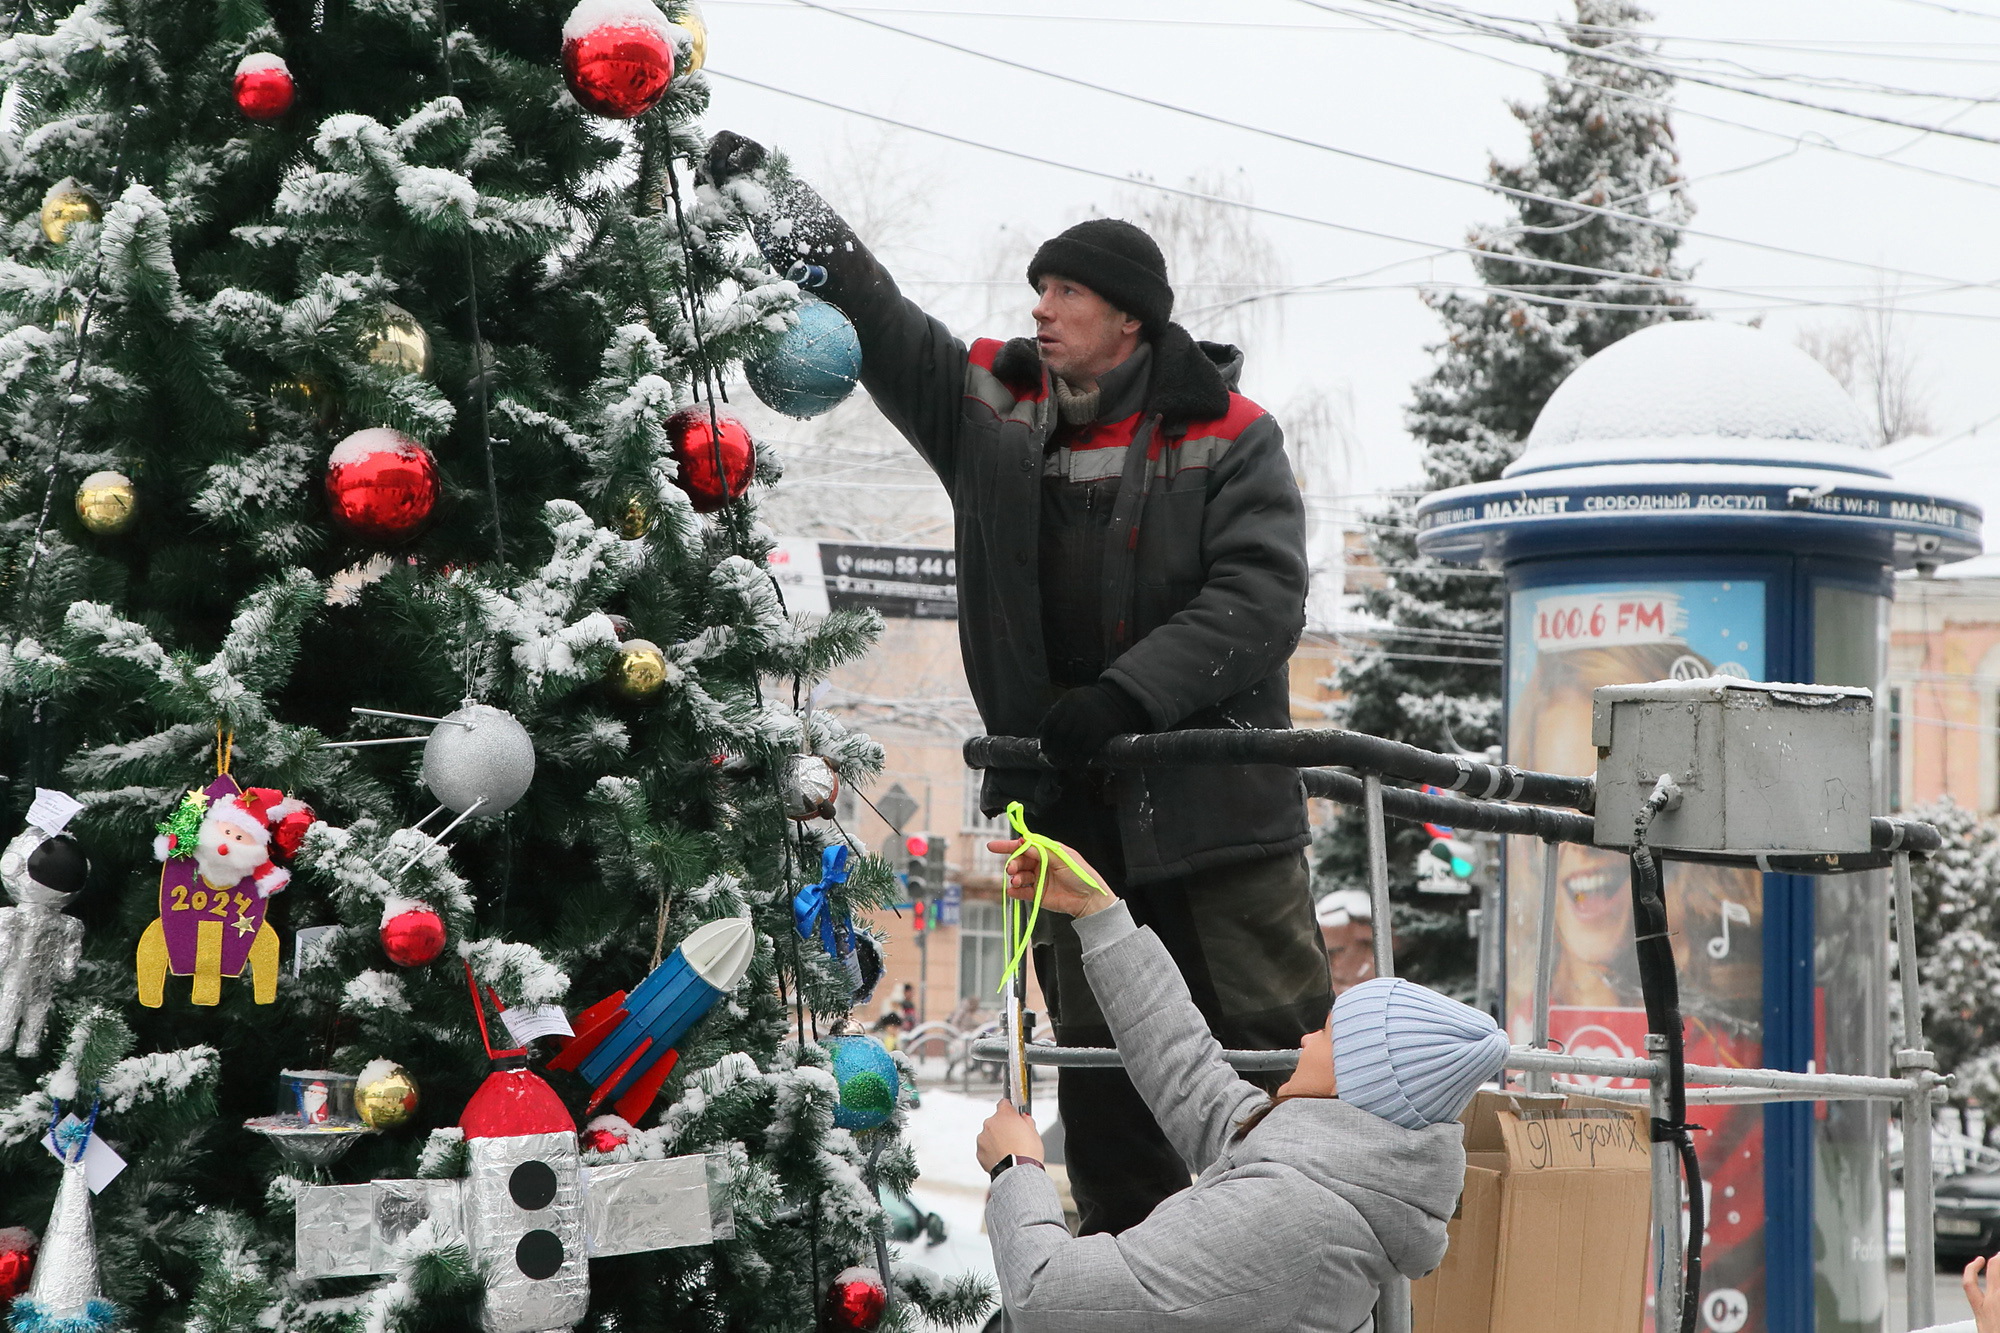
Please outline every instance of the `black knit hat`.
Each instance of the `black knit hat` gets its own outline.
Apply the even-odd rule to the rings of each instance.
[[[1028,268],[1030,286],[1037,286],[1044,275],[1053,274],[1080,282],[1129,316],[1140,320],[1149,335],[1156,335],[1170,317],[1174,299],[1161,249],[1145,231],[1125,220],[1096,217],[1077,224],[1041,245]]]

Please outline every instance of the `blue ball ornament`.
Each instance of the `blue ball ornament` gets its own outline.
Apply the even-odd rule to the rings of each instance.
[[[747,381],[760,400],[775,411],[794,418],[807,419],[821,415],[846,399],[857,383],[862,369],[862,353],[858,335],[846,316],[833,305],[815,298],[806,298],[796,310],[797,323],[785,332],[769,353],[745,364]]]
[[[900,1082],[894,1060],[880,1042],[871,1037],[857,1035],[830,1037],[822,1043],[831,1055],[833,1075],[841,1096],[833,1117],[835,1126],[857,1131],[874,1130],[889,1120],[897,1104]]]

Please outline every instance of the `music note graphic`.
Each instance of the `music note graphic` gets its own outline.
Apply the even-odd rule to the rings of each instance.
[[[1722,908],[1722,934],[1709,940],[1706,945],[1710,957],[1717,960],[1725,959],[1731,951],[1730,924],[1732,920],[1746,926],[1751,924],[1752,919],[1747,906],[1724,898],[1721,902]]]

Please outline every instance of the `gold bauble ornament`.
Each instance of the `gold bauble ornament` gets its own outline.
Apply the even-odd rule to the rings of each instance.
[[[677,67],[676,76],[698,70],[704,66],[708,45],[708,30],[701,9],[691,0],[686,1],[672,21],[689,33],[692,45],[691,55]]]
[[[274,382],[270,390],[272,397],[315,418],[323,426],[331,425],[337,414],[337,403],[333,389],[324,381],[312,376],[303,376],[293,380]]]
[[[362,336],[361,345],[371,363],[405,375],[426,375],[431,363],[431,342],[421,323],[409,311],[386,301],[381,305],[379,318]]]
[[[134,483],[122,473],[106,470],[91,474],[82,481],[76,493],[75,509],[86,530],[97,536],[116,536],[126,531],[136,522],[138,499]]]
[[[364,1070],[364,1079],[355,1088],[356,1111],[365,1124],[376,1130],[392,1129],[409,1121],[415,1115],[419,1100],[417,1087],[408,1071],[397,1065],[389,1065],[385,1071]],[[365,1076],[372,1072],[376,1073],[372,1079]]]
[[[637,540],[644,537],[651,531],[653,524],[652,510],[647,497],[643,492],[635,490],[627,495],[617,515],[617,527],[621,536],[628,540]]]
[[[620,697],[633,702],[645,701],[658,694],[668,680],[668,664],[663,652],[655,643],[635,637],[620,644],[617,655],[612,661],[608,675],[610,689]]]
[[[39,216],[40,224],[46,238],[53,244],[65,244],[70,226],[78,222],[99,222],[102,216],[99,204],[74,178],[64,178],[49,189],[44,197]]]

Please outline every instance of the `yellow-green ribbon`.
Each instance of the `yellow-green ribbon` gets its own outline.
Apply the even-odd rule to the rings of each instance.
[[[1030,848],[1040,851],[1034,899],[1024,928],[1021,919],[1023,903],[1009,895],[1005,899],[1008,910],[1006,915],[1008,960],[999,989],[1003,994],[1012,982],[1031,942],[1049,871],[1051,856],[1060,858],[1082,881],[1101,894],[1108,894],[1109,890],[1095,880],[1085,866],[1072,856],[1067,848],[1052,838],[1032,831],[1026,826],[1023,805],[1017,801],[1007,805],[1005,814],[1022,845],[1009,855],[1003,869],[1003,878],[1014,860]]]

